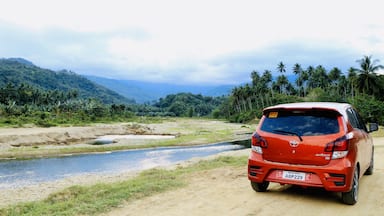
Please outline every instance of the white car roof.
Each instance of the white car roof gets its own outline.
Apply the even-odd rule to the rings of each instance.
[[[264,111],[272,109],[290,109],[294,108],[309,109],[315,108],[322,109],[334,110],[337,111],[347,119],[347,115],[346,112],[347,108],[351,107],[351,105],[347,103],[326,102],[299,102],[297,103],[293,103],[281,104],[265,108]]]

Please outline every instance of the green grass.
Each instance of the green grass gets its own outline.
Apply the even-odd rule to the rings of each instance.
[[[25,215],[31,216],[38,215],[53,215],[57,216],[66,215],[93,215],[107,212],[127,201],[138,199],[166,191],[179,188],[187,185],[186,181],[187,175],[195,172],[228,166],[246,166],[247,157],[229,157],[227,156],[207,161],[203,161],[187,167],[181,168],[177,168],[173,170],[155,169],[144,171],[138,176],[122,182],[106,184],[98,184],[91,186],[73,186],[56,193],[52,194],[45,200],[25,203],[9,206],[0,210],[0,215],[18,216]]]

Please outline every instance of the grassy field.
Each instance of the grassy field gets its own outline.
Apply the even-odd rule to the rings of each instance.
[[[124,202],[145,197],[151,195],[173,189],[179,188],[185,186],[189,174],[200,171],[229,166],[245,166],[248,157],[233,157],[223,156],[213,160],[201,161],[193,165],[186,167],[180,167],[172,170],[158,169],[153,169],[145,171],[135,177],[122,182],[106,184],[98,184],[91,186],[73,186],[59,192],[52,194],[45,200],[20,204],[6,207],[0,210],[0,215],[18,216],[25,215],[31,216],[50,215],[97,215],[108,211],[120,205]]]

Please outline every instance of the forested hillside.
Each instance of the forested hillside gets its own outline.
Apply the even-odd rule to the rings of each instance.
[[[43,94],[45,95],[50,94],[51,97],[64,94],[66,95],[71,94],[81,99],[97,99],[106,104],[121,103],[132,103],[133,101],[122,96],[113,91],[94,83],[82,76],[70,71],[64,70],[58,72],[38,67],[26,60],[17,58],[15,59],[0,59],[0,86],[4,92],[5,90],[12,91],[17,91],[22,89],[32,91],[36,100],[42,100]],[[11,96],[14,101],[19,99]],[[3,95],[3,100],[7,100]]]
[[[280,75],[273,79],[271,70],[266,70],[262,73],[256,70],[251,73],[251,83],[233,88],[232,93],[228,99],[220,108],[220,115],[224,116],[232,121],[239,122],[248,121],[256,117],[261,117],[263,107],[289,102],[312,101],[321,101],[348,102],[355,106],[360,112],[366,121],[384,124],[384,75],[377,74],[377,72],[384,69],[384,66],[379,64],[379,60],[375,60],[370,56],[364,56],[363,58],[356,61],[358,67],[350,67],[348,71],[341,71],[337,66],[328,71],[321,65],[304,68],[297,62],[291,70],[297,76],[293,83],[287,79],[286,72],[291,69],[285,67],[284,63],[280,61],[275,70]]]

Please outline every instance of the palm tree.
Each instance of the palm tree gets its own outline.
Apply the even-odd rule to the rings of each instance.
[[[312,73],[312,74],[309,79],[310,85],[313,88],[318,88],[325,89],[329,84],[329,79],[325,68],[321,65],[320,65],[316,67]]]
[[[278,64],[277,68],[280,73],[282,73],[286,72],[285,66],[282,61]]]
[[[268,91],[270,84],[271,83],[273,78],[272,75],[271,71],[267,70],[265,70],[261,77],[262,87],[263,85],[264,92],[268,92]]]
[[[381,70],[379,69],[384,69],[384,65],[378,65],[376,64],[380,61],[378,60],[372,60],[372,56],[365,56],[361,59],[356,61],[359,63],[360,68],[358,69],[354,68],[354,72],[355,71],[358,73],[357,84],[360,91],[364,94],[371,94],[375,93],[379,90],[380,86],[378,82],[378,77],[376,73],[376,71]]]
[[[258,72],[254,70],[253,72],[252,70],[251,77],[253,86],[257,86],[260,80],[260,76]]]
[[[282,94],[283,90],[284,88],[285,90],[285,85],[289,83],[288,82],[287,77],[282,74],[286,72],[285,66],[282,61],[278,63],[277,70],[283,75],[278,76],[278,78],[276,79],[278,79],[276,83],[279,87],[280,94]]]
[[[276,85],[279,86],[279,89],[281,95],[285,89],[286,91],[286,87],[289,83],[289,82],[286,76],[285,75],[281,75],[277,77]]]
[[[356,83],[357,79],[357,75],[354,68],[350,67],[352,68],[349,68],[348,73],[348,83],[350,87],[350,91],[352,98],[354,97],[355,93]]]
[[[298,96],[301,96],[300,92],[302,89],[305,81],[302,76],[303,72],[304,72],[300,64],[296,63],[293,68],[293,72],[298,76],[295,82],[298,88]]]
[[[313,66],[309,66],[306,71],[308,83],[307,81],[307,89],[311,89],[314,88],[313,76],[314,74],[315,68]]]
[[[271,71],[267,70],[265,70],[261,78],[261,80],[263,84],[264,94],[265,92],[264,96],[266,96],[266,100],[271,100],[269,96],[269,92],[271,93],[271,97],[274,98],[274,94],[272,86],[272,84],[271,84],[273,79]]]
[[[335,67],[329,72],[328,76],[332,85],[336,85],[338,82],[341,76],[341,70],[339,68]]]

